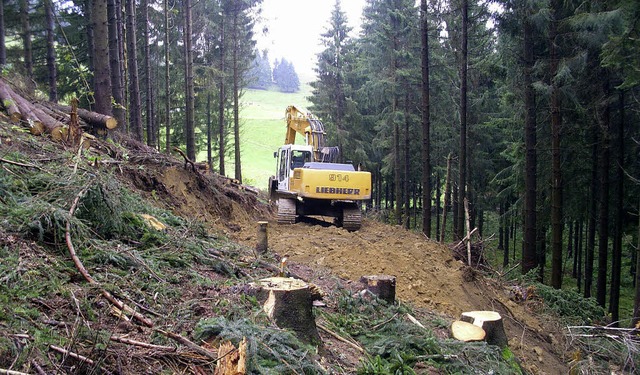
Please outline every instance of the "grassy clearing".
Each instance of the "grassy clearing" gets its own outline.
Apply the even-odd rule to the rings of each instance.
[[[311,90],[310,86],[303,84],[300,92],[294,93],[283,93],[276,91],[258,90],[248,89],[242,98],[240,119],[241,123],[241,155],[243,179],[243,183],[263,189],[267,188],[268,178],[275,172],[275,161],[272,154],[284,143],[285,131],[284,113],[287,106],[294,105],[306,108],[311,105],[307,98],[310,94]],[[227,176],[233,176],[234,166],[233,158],[229,158],[226,168]],[[206,160],[206,150],[198,155],[197,160]]]

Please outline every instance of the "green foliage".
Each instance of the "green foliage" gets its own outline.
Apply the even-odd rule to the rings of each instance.
[[[582,295],[572,290],[558,289],[543,284],[535,283],[535,293],[543,299],[545,308],[557,315],[568,324],[590,324],[596,321],[602,321],[606,315],[604,309],[598,305],[594,298],[585,299]]]
[[[194,337],[198,340],[206,340],[212,338],[223,340],[230,340],[236,347],[243,338],[247,338],[247,370],[252,373],[269,374],[292,374],[297,373],[312,374],[325,373],[312,359],[311,353],[315,352],[315,348],[302,343],[290,332],[259,325],[246,319],[235,320],[231,321],[224,317],[217,317],[199,321],[194,331]]]

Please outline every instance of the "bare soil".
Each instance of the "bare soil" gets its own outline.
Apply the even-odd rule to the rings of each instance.
[[[418,308],[436,312],[450,318],[451,322],[459,318],[462,311],[495,310],[503,316],[510,347],[521,361],[524,368],[534,374],[556,374],[568,372],[569,366],[565,357],[565,345],[561,327],[552,319],[538,313],[534,299],[522,304],[510,300],[508,286],[486,277],[454,258],[449,247],[431,240],[420,234],[372,220],[365,220],[360,231],[349,232],[332,224],[330,218],[308,218],[294,225],[278,225],[271,214],[257,201],[234,205],[223,220],[218,214],[211,215],[211,202],[203,202],[191,173],[181,168],[169,168],[159,178],[169,195],[175,197],[179,212],[197,216],[210,224],[211,229],[223,233],[232,239],[249,247],[255,246],[258,229],[257,219],[269,219],[269,250],[280,257],[287,256],[293,269],[310,276],[313,282],[326,288],[326,279],[318,276],[329,272],[355,288],[359,287],[359,279],[364,275],[383,274],[397,276],[397,298]]]

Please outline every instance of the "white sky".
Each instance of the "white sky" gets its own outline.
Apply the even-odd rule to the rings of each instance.
[[[316,56],[322,49],[320,42],[320,35],[327,29],[335,0],[263,0],[262,7],[262,21],[256,25],[257,48],[261,50],[268,49],[271,61],[284,58],[292,62],[301,81],[305,82],[314,79],[313,69],[317,60]],[[348,18],[349,26],[353,28],[352,33],[358,33],[361,20],[362,8],[367,0],[341,0],[341,8]],[[267,27],[268,31],[266,35],[262,33],[263,27]]]

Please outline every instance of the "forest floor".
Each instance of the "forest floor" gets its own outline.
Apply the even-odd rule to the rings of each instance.
[[[109,179],[114,176],[143,199],[186,220],[203,223],[209,242],[225,237],[242,247],[232,260],[223,260],[224,266],[237,270],[224,277],[208,263],[186,265],[187,258],[200,259],[202,254],[187,254],[182,260],[181,253],[192,250],[184,245],[188,231],[167,231],[158,235],[165,239],[155,248],[135,250],[145,238],[103,245],[107,239],[93,239],[86,248],[103,255],[83,256],[97,279],[117,290],[130,290],[144,310],[154,317],[155,326],[167,331],[191,333],[197,321],[207,317],[234,314],[247,303],[237,293],[238,264],[250,265],[251,250],[256,242],[258,220],[269,220],[269,251],[272,261],[288,255],[290,271],[317,285],[330,295],[337,287],[355,291],[363,288],[358,281],[362,275],[385,274],[397,276],[397,297],[400,302],[416,309],[415,317],[433,329],[439,339],[448,339],[447,327],[466,310],[495,310],[503,316],[510,347],[524,370],[536,374],[568,373],[570,357],[562,326],[554,319],[542,313],[534,294],[525,302],[510,300],[510,285],[468,267],[453,258],[450,248],[402,228],[366,219],[361,230],[351,233],[331,224],[329,219],[316,218],[285,226],[275,223],[272,210],[266,201],[221,177],[184,168],[180,160],[157,153],[141,144],[124,140],[118,145],[99,141],[79,159],[76,151],[42,138],[36,139],[2,123],[0,127],[0,156],[4,160],[0,172],[0,188],[16,192],[15,184],[1,184],[18,177],[26,187],[36,178],[45,178],[52,184],[62,181],[68,193],[56,188],[37,194],[34,198],[47,197],[66,210],[75,196],[74,185],[67,182],[81,176],[107,174],[98,190],[109,196]],[[97,355],[96,346],[76,337],[84,327],[146,341],[168,342],[158,338],[158,332],[123,323],[106,303],[100,302],[96,287],[83,282],[68,260],[64,243],[48,244],[26,234],[5,231],[8,227],[0,229],[0,252],[8,273],[1,278],[7,304],[0,308],[0,367],[34,371],[37,362],[53,371],[56,357],[46,353],[51,340],[42,335],[42,327],[57,321],[55,328],[46,328],[47,335],[54,335],[59,342],[68,342],[71,348],[88,356]],[[104,362],[121,373],[137,373],[144,365],[148,373],[163,372],[168,368],[174,371],[201,373],[200,367],[185,363],[187,356],[136,350],[129,346],[111,343],[107,346]],[[354,372],[364,356],[322,331],[321,336],[328,349],[327,362],[344,373]],[[251,279],[271,276],[272,271],[252,265],[243,272]],[[55,281],[55,286],[40,286],[27,296],[22,297],[40,276]],[[77,364],[70,367],[57,367],[56,372],[78,372]],[[67,200],[53,201],[54,194],[64,193]],[[187,274],[169,267],[188,265]],[[11,199],[0,197],[0,203],[10,208]],[[122,264],[122,258],[137,264],[134,268]],[[339,310],[335,304],[328,300],[326,309]],[[42,343],[26,351],[30,341]],[[418,373],[440,373],[432,368]],[[143,282],[135,278],[146,274]],[[233,245],[218,245],[224,250]],[[429,318],[440,323],[430,325]],[[38,169],[48,176],[37,175]],[[12,349],[3,345],[13,343]]]
[[[221,222],[216,215],[208,215],[202,206],[202,195],[192,189],[189,174],[181,169],[169,169],[159,178],[172,196],[176,197],[174,204],[180,213],[187,214],[197,212],[205,222],[222,231],[232,239],[249,247],[255,246],[257,239],[257,219],[268,219],[269,251],[288,257],[291,269],[308,276],[310,281],[324,287],[329,273],[356,289],[361,287],[359,280],[364,275],[386,274],[396,276],[397,284],[397,298],[402,302],[440,314],[451,322],[459,318],[462,311],[491,310],[499,312],[505,320],[505,328],[511,348],[521,361],[524,368],[534,374],[554,374],[567,373],[569,368],[563,331],[557,320],[542,314],[534,296],[525,303],[517,303],[510,299],[512,293],[509,285],[484,276],[454,258],[449,247],[426,238],[420,234],[373,220],[364,220],[361,230],[350,232],[332,225],[331,218],[307,218],[293,225],[278,225],[272,215],[258,215],[241,207],[236,207],[230,221]]]

